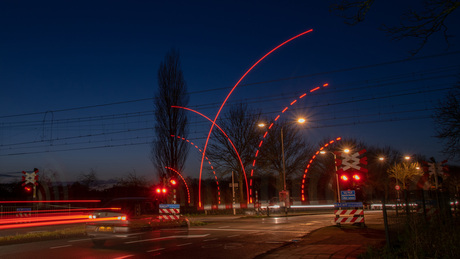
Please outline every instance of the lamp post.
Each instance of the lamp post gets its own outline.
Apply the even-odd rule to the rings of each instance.
[[[334,161],[335,170],[336,186],[337,196],[337,200],[340,204],[341,201],[340,194],[339,180],[337,172],[336,155],[336,154],[330,151],[327,151],[323,150],[319,152],[322,154],[324,154],[329,153],[333,155]]]
[[[298,120],[282,126],[281,129],[281,138],[282,156],[283,176],[283,180],[284,184],[283,187],[283,191],[286,191],[286,179],[285,164],[285,160],[284,143],[284,137],[283,130],[284,126],[293,124],[297,123],[301,124],[305,123],[306,120],[303,118],[299,118]]]
[[[288,196],[286,195],[287,191],[286,178],[285,161],[284,142],[284,131],[283,133],[284,126],[291,125],[297,123],[302,124],[306,122],[307,121],[303,118],[302,118],[297,119],[297,120],[281,126],[281,130],[280,134],[281,142],[282,163],[283,177],[283,191],[282,191],[285,196]],[[285,212],[287,215],[287,208],[286,203],[287,197],[286,197],[285,198]],[[265,127],[265,124],[263,123],[259,123],[258,126],[261,127]]]
[[[336,161],[337,157],[335,153],[334,152],[322,150],[320,153],[323,154],[329,153],[333,155],[335,168],[336,183],[337,195],[337,200],[340,204],[341,201],[340,194],[340,189],[339,180],[337,172],[337,166]],[[344,149],[343,153],[348,153],[351,151],[348,149]]]

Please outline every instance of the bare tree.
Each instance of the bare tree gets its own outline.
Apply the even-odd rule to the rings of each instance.
[[[257,126],[260,117],[260,113],[250,109],[244,104],[239,104],[231,107],[228,113],[221,119],[217,123],[229,137],[238,152],[246,171],[251,163],[259,142],[259,133]],[[230,175],[233,170],[236,173],[239,185],[239,192],[240,202],[244,201],[244,176],[241,164],[235,151],[232,145],[225,134],[216,129],[213,133],[213,141],[210,145],[210,151],[207,156],[213,161],[217,169],[223,176]]]
[[[447,18],[455,12],[460,5],[460,1],[456,0],[425,0],[423,3],[423,9],[419,12],[411,10],[407,12],[403,15],[399,26],[383,26],[381,29],[386,32],[395,40],[399,40],[407,38],[415,38],[419,39],[419,46],[412,51],[412,54],[417,54],[425,45],[428,41],[430,37],[439,32],[443,33],[446,42],[449,46],[449,38],[451,37],[448,33],[448,27],[446,23]],[[358,0],[354,1],[342,0],[337,3],[332,5],[331,4],[331,9],[341,11],[341,16],[344,17],[346,23],[353,25],[363,21],[366,15],[374,3],[374,0]]]
[[[330,6],[331,10],[336,10],[341,11],[341,16],[345,19],[345,23],[351,25],[355,25],[360,22],[364,21],[366,15],[369,10],[374,2],[374,0],[360,0],[354,1],[342,0],[341,2],[335,3]]]
[[[97,188],[99,184],[99,180],[97,176],[97,173],[95,169],[91,168],[89,172],[87,174],[83,173],[78,177],[78,180],[81,184],[82,185],[89,190]]]
[[[302,174],[308,161],[311,157],[313,153],[313,148],[306,143],[302,137],[298,126],[284,122],[280,122],[279,124],[275,124],[270,130],[266,140],[261,150],[259,160],[266,171],[277,174],[278,179],[277,184],[278,190],[284,189],[283,153],[282,151],[281,132],[282,130],[284,151],[286,181]]]
[[[187,137],[188,130],[187,123],[188,119],[184,110],[172,108],[171,106],[187,106],[189,98],[186,85],[181,68],[178,51],[172,50],[166,54],[164,61],[160,65],[158,72],[158,89],[154,103],[155,107],[155,121],[156,125],[155,129],[156,137],[152,144],[151,155],[151,159],[161,180],[173,173],[169,170],[164,169],[167,166],[182,171],[188,152],[188,147],[186,143],[172,136]]]
[[[118,178],[117,179],[117,186],[121,186],[129,188],[138,188],[145,187],[149,186],[149,182],[147,180],[145,176],[137,176],[137,175],[134,169],[133,171],[122,177]]]
[[[451,159],[460,158],[460,82],[458,82],[455,88],[451,90],[449,94],[441,101],[435,111],[434,119],[438,126],[437,131],[437,137],[443,140],[445,144],[444,153],[448,154]]]

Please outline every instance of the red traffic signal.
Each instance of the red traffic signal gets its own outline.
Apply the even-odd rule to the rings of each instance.
[[[354,173],[353,178],[355,181],[360,181],[361,180],[361,176],[357,174],[355,174]]]
[[[171,185],[175,186],[177,183],[178,182],[174,179],[170,179],[170,181],[169,181]]]
[[[163,187],[157,187],[155,190],[156,193],[159,194],[166,194],[167,192],[167,188]]]
[[[26,192],[31,192],[32,191],[32,187],[28,186],[25,186],[24,189]]]
[[[345,175],[341,175],[340,178],[342,181],[347,181],[350,179]]]

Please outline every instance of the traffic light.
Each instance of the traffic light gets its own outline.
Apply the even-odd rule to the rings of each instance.
[[[365,173],[359,172],[354,172],[352,177],[353,179],[353,185],[356,186],[362,186],[364,184],[366,176]]]
[[[29,185],[25,185],[24,188],[24,190],[28,193],[30,193],[32,190],[34,188]]]
[[[170,181],[169,181],[172,186],[174,186],[178,183],[177,182],[174,178],[171,178]]]
[[[352,179],[350,175],[347,173],[346,172],[339,174],[339,176],[340,186],[342,190],[350,189],[352,187],[352,183],[351,179]]]
[[[361,180],[361,176],[358,174],[353,174],[353,177],[352,177],[355,183],[356,182],[360,182]]]

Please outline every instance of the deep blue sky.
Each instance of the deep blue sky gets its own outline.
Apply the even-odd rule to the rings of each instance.
[[[180,51],[184,76],[191,96],[189,106],[213,118],[229,90],[251,65],[276,45],[297,34],[310,29],[314,31],[284,46],[257,66],[230,98],[230,102],[244,101],[270,116],[275,115],[303,92],[327,82],[331,85],[298,103],[300,110],[288,115],[307,114],[310,123],[304,134],[312,144],[326,138],[346,137],[358,139],[370,145],[391,146],[407,154],[419,154],[443,160],[440,141],[434,138],[435,126],[430,118],[433,108],[458,79],[460,50],[458,38],[451,38],[449,50],[442,35],[434,35],[424,49],[410,62],[392,62],[409,58],[417,43],[413,40],[393,41],[383,32],[377,29],[383,24],[398,25],[400,16],[410,7],[419,8],[419,1],[377,1],[364,23],[351,27],[329,10],[329,1],[49,1],[0,1],[0,174],[20,177],[19,171],[37,168],[57,171],[62,180],[72,180],[94,168],[101,179],[123,176],[135,170],[138,175],[152,175],[152,165],[149,156],[153,125],[152,100],[140,100],[154,97],[157,81],[157,68],[171,47]],[[191,113],[190,139],[202,147],[210,125]],[[196,176],[200,169],[194,165],[200,155],[192,148],[190,152],[190,164],[183,174]],[[459,14],[446,21],[451,35],[458,35]],[[83,109],[74,108],[96,106]]]

